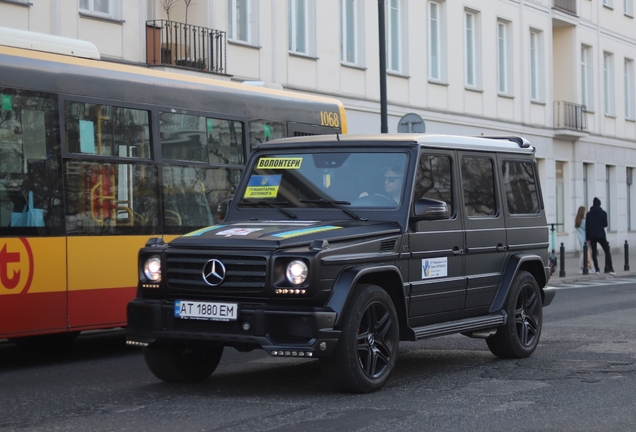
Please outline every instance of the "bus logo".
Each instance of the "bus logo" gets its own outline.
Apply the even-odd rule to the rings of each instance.
[[[5,294],[18,294],[27,292],[32,282],[34,266],[32,250],[27,240],[23,238],[16,239],[5,239],[4,243],[0,243],[0,295]]]

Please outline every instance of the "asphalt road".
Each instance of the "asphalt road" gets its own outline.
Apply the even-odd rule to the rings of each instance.
[[[484,341],[457,335],[401,345],[397,367],[387,386],[380,392],[364,395],[341,394],[333,391],[322,378],[317,360],[275,359],[259,351],[244,354],[227,348],[216,372],[209,381],[192,386],[161,383],[146,368],[140,349],[125,346],[123,330],[81,335],[71,348],[24,350],[0,341],[0,431],[263,431],[513,431],[636,431],[636,279],[624,279],[598,286],[573,284],[560,287],[553,304],[544,310],[544,324],[541,343],[532,357],[522,360],[499,360],[490,354]]]

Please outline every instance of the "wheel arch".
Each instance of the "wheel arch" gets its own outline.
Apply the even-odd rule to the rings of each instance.
[[[521,271],[526,271],[532,275],[536,281],[543,297],[544,293],[543,287],[545,287],[547,280],[542,259],[538,255],[532,254],[515,254],[510,256],[505,265],[500,285],[498,289],[493,302],[491,305],[489,312],[493,313],[503,308],[511,286],[517,274]]]
[[[398,269],[393,265],[370,267],[351,267],[344,270],[335,281],[333,292],[327,306],[337,312],[337,317],[333,328],[338,328],[341,324],[343,311],[345,310],[356,286],[360,284],[369,284],[376,285],[385,290],[392,300],[398,316],[401,337],[404,332],[408,327],[406,317],[406,302],[403,279]]]

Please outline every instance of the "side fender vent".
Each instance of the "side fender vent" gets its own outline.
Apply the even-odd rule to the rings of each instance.
[[[394,239],[390,240],[386,240],[381,243],[380,248],[380,252],[391,252],[395,249],[396,240]]]

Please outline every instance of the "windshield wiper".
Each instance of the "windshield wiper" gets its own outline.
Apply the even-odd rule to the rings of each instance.
[[[353,218],[357,220],[363,221],[367,221],[367,218],[362,218],[355,213],[341,206],[344,205],[348,205],[352,204],[348,201],[329,200],[322,198],[321,199],[313,200],[302,199],[298,200],[302,203],[317,204],[327,204],[333,207],[341,210]]]
[[[265,205],[276,209],[280,211],[292,219],[297,219],[297,216],[291,212],[286,210],[279,206],[289,204],[289,201],[283,201],[271,202],[264,200],[260,200],[256,202],[243,201],[239,204],[246,205],[253,205],[251,206],[260,205]]]

